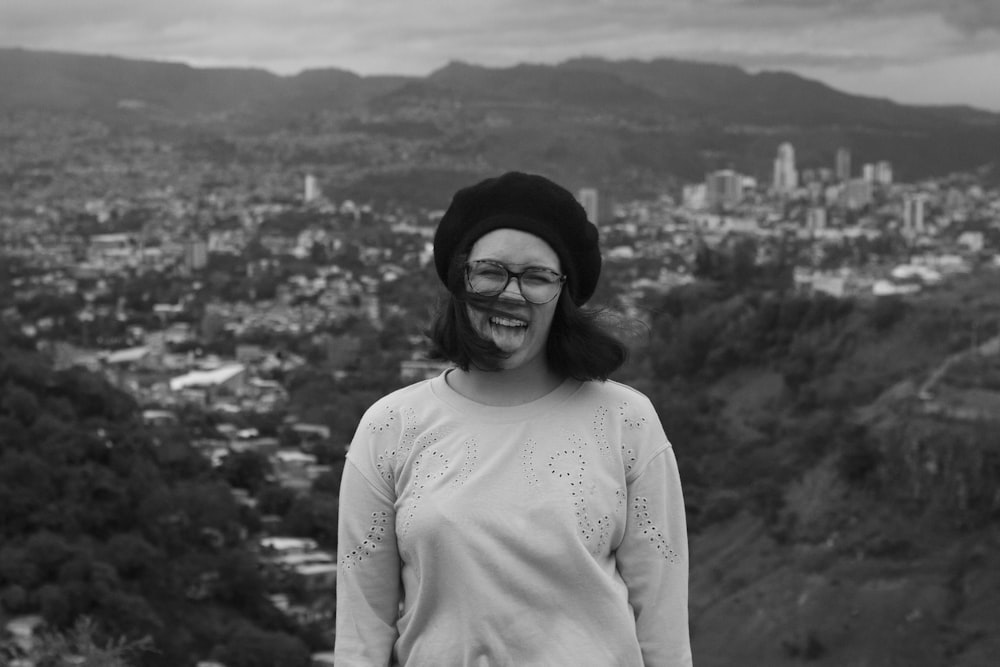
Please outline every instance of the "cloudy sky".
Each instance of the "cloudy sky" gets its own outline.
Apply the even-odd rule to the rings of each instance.
[[[752,71],[774,69],[794,71],[847,91],[880,96],[907,103],[964,104],[1000,111],[1000,0],[187,0],[147,2],[140,0],[1,0],[0,5],[0,46],[105,54],[185,62],[198,66],[256,66],[284,75],[315,67],[338,67],[359,73],[426,74],[454,59],[487,66],[506,66],[518,63],[553,63],[588,54],[615,59],[669,57],[738,64]]]

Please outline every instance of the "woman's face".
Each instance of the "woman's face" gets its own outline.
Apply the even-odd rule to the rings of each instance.
[[[559,297],[544,304],[533,304],[526,301],[521,294],[517,279],[511,279],[504,291],[492,301],[492,310],[487,311],[473,304],[467,306],[471,323],[479,335],[492,342],[509,356],[501,362],[501,368],[506,370],[525,367],[536,364],[543,368],[546,363],[545,349]],[[537,236],[518,230],[502,228],[488,233],[478,239],[471,248],[468,261],[490,260],[502,264],[512,271],[519,272],[529,267],[541,267],[562,273],[558,256],[551,246]]]

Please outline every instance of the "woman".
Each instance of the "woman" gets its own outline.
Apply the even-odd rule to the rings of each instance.
[[[625,360],[625,348],[580,309],[596,289],[601,263],[597,230],[570,192],[541,176],[512,172],[459,190],[439,224],[434,241],[435,268],[451,294],[430,331],[435,355],[456,364],[440,376],[393,392],[368,409],[352,443],[341,487],[335,652],[338,667],[359,665],[670,666],[691,664],[687,611],[687,544],[684,509],[674,453],[646,396],[606,378]]]

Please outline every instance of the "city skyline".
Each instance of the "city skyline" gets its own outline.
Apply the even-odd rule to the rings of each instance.
[[[0,46],[184,62],[197,67],[255,67],[290,75],[305,69],[335,67],[363,74],[425,75],[455,60],[496,68],[525,63],[554,64],[577,56],[646,60],[661,57],[734,64],[751,71],[789,70],[848,92],[919,104],[964,104],[1000,112],[1000,88],[994,81],[1000,66],[1000,4],[973,0],[799,0],[716,0],[696,3],[685,0],[562,0],[545,4],[472,0],[458,10],[444,1],[362,3],[310,0],[280,4],[254,0],[179,0],[164,6],[97,0],[90,2],[8,0],[0,10]]]

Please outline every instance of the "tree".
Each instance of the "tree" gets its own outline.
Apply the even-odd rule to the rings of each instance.
[[[140,535],[134,532],[114,534],[108,541],[102,553],[103,558],[112,565],[124,580],[134,580],[140,578],[149,571],[159,569],[162,565],[162,554]]]
[[[0,452],[0,534],[18,534],[26,530],[31,524],[35,513],[58,499],[58,492],[53,469],[33,453],[10,451]]]
[[[283,521],[284,532],[294,536],[313,538],[325,545],[335,545],[337,540],[338,504],[338,498],[325,493],[314,492],[296,499]]]
[[[240,550],[230,550],[222,555],[219,566],[219,578],[217,592],[219,599],[243,609],[250,610],[258,606],[263,599],[266,591],[265,584],[261,576],[257,560],[251,553]]]
[[[295,500],[297,494],[291,489],[278,485],[269,485],[262,488],[256,497],[257,501],[257,509],[262,514],[269,514],[283,516],[287,514]]]
[[[233,487],[245,489],[255,495],[263,485],[271,472],[271,465],[266,456],[255,451],[229,453],[222,461],[219,471],[223,478]]]
[[[325,493],[335,497],[339,495],[341,479],[343,473],[345,461],[342,459],[333,464],[330,471],[322,473],[313,482],[311,491]]]
[[[15,418],[22,424],[26,426],[32,425],[39,415],[40,411],[39,402],[33,393],[20,386],[8,383],[4,390],[4,396],[0,404],[0,411]]]
[[[271,667],[278,664],[284,667],[308,667],[310,659],[309,650],[302,641],[285,633],[264,631],[248,624],[240,624],[231,634],[225,644],[215,649],[212,657],[230,667]]]
[[[81,617],[68,632],[43,632],[30,649],[26,651],[17,647],[12,640],[0,640],[0,662],[6,664],[7,660],[18,656],[39,667],[53,667],[57,665],[71,664],[81,667],[130,667],[139,652],[152,650],[152,642],[148,637],[133,641],[120,638],[109,641],[102,646],[98,643],[99,631],[95,622],[88,617]]]

